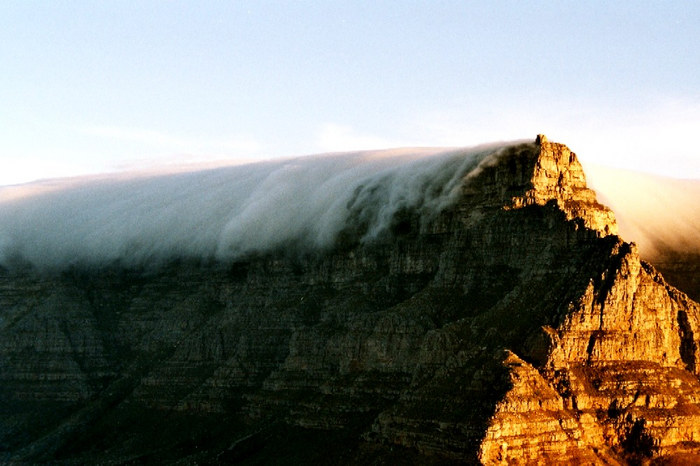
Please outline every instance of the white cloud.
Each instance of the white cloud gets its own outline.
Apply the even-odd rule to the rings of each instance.
[[[255,164],[165,175],[131,176],[126,174],[68,179],[0,189],[0,266],[29,263],[39,267],[61,268],[71,264],[153,264],[176,257],[231,259],[259,251],[296,246],[303,250],[329,246],[343,229],[348,228],[362,240],[370,240],[389,227],[396,212],[408,207],[428,216],[455,197],[457,186],[465,174],[497,149],[491,146],[471,149],[443,151],[424,149],[359,152],[278,160]]]
[[[682,180],[605,167],[590,163],[586,168],[587,183],[599,194],[599,201],[609,206],[615,212],[623,239],[639,243],[641,253],[652,260],[659,253],[670,251],[700,254],[700,180]]]

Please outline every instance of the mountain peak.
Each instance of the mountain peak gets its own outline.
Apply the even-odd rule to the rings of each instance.
[[[618,234],[618,228],[614,213],[606,206],[597,201],[596,193],[587,186],[585,174],[576,154],[563,144],[549,141],[543,134],[539,134],[533,142],[514,145],[503,148],[492,158],[485,159],[478,169],[469,174],[470,181],[463,186],[465,203],[513,210],[535,205],[543,206],[552,203],[565,213],[567,219],[593,231],[600,237]]]
[[[533,204],[544,205],[552,201],[556,202],[559,208],[565,212],[569,220],[580,219],[584,226],[597,232],[602,236],[619,233],[614,214],[610,209],[597,201],[596,193],[587,186],[584,171],[575,153],[570,150],[566,145],[549,141],[545,135],[539,134],[529,150],[530,158],[526,173],[530,173],[529,185],[524,194],[512,197],[512,208],[518,208]]]

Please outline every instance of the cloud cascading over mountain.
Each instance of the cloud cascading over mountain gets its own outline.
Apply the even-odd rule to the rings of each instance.
[[[495,157],[508,143],[496,143],[470,148],[453,149],[437,148],[399,149],[328,154],[165,174],[137,173],[51,180],[0,188],[0,265],[8,268],[30,265],[42,269],[59,269],[72,265],[102,265],[113,263],[132,266],[153,265],[177,258],[232,260],[248,254],[282,248],[295,248],[303,252],[331,246],[341,231],[352,227],[362,241],[370,240],[389,228],[396,213],[404,209],[417,209],[427,217],[449,204],[466,174]],[[698,180],[675,180],[587,164],[589,182],[618,216],[621,234],[627,240],[639,243],[642,253],[654,258],[661,251],[687,251],[700,255],[700,212],[695,201],[700,193]]]
[[[650,257],[655,257],[671,250],[700,254],[700,180],[692,179],[677,179],[630,171],[609,168],[597,165],[586,165],[586,171],[591,187],[599,193],[602,202],[610,207],[616,214],[621,234],[627,240],[639,243],[642,254]]]
[[[163,175],[122,175],[51,180],[0,189],[0,265],[7,267],[30,265],[42,269],[58,269],[71,265],[103,265],[111,263],[126,265],[156,264],[173,258],[186,258],[228,260],[252,253],[293,246],[305,250],[330,246],[344,228],[362,226],[361,241],[370,240],[383,232],[400,209],[415,209],[428,216],[450,203],[466,175],[496,155],[506,144],[492,144],[466,149],[402,149],[321,155]]]

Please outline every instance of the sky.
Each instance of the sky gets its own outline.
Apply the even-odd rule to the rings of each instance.
[[[700,118],[700,1],[599,2],[595,1],[278,1],[121,1],[117,2],[4,0],[0,6],[0,185],[23,183],[38,179],[199,163],[233,163],[315,153],[397,147],[462,146],[535,137],[539,132],[572,148],[583,161],[677,177],[700,178],[700,152],[697,141]]]

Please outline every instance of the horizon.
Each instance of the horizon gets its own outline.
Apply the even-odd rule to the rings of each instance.
[[[304,2],[300,3],[126,2],[115,5],[84,2],[40,5],[10,0],[0,5],[0,54],[6,72],[0,78],[0,102],[5,110],[0,117],[0,186],[64,177],[163,169],[189,164],[239,163],[312,154],[407,147],[465,147],[546,133],[550,139],[567,144],[586,163],[680,178],[700,179],[700,153],[693,139],[700,122],[700,58],[691,47],[700,35],[700,4],[656,4],[560,3],[545,6],[534,2],[497,2],[484,5],[443,2],[436,4]]]

